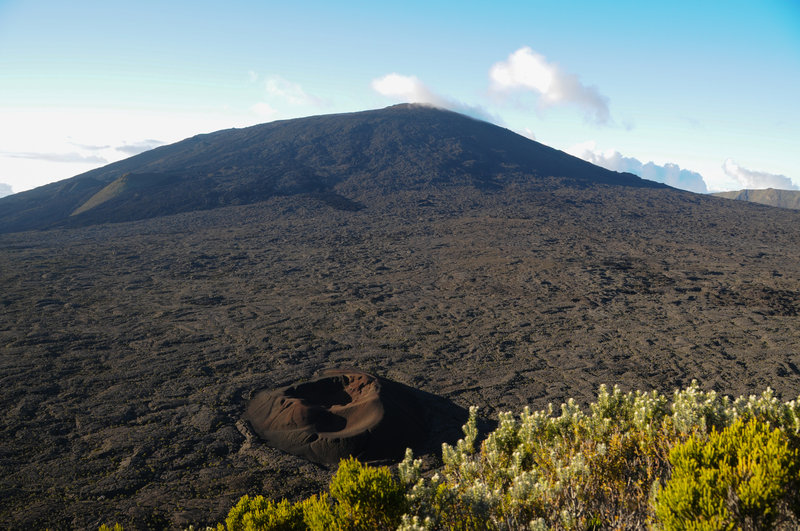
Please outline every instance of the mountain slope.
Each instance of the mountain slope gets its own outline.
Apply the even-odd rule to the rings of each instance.
[[[572,399],[586,405],[601,384],[668,393],[697,379],[704,389],[745,396],[771,387],[784,401],[800,395],[800,259],[800,212],[691,193],[603,170],[493,126],[442,111],[403,106],[365,113],[295,120],[188,139],[0,203],[0,213],[11,204],[19,221],[66,225],[150,215],[137,222],[0,234],[0,412],[0,519],[14,529],[93,529],[113,521],[133,530],[215,526],[244,493],[299,499],[325,488],[332,471],[260,443],[241,418],[253,393],[310,380],[326,368],[353,368],[394,380],[444,401],[427,411],[433,437],[417,454],[433,467],[444,443],[461,437],[458,411],[476,404],[484,418]],[[206,208],[163,217],[164,211],[202,207]],[[225,200],[255,203],[218,208]]]
[[[748,189],[736,191],[722,192],[712,194],[718,197],[729,199],[747,201],[776,207],[792,209],[800,209],[800,191],[796,190],[782,190],[769,188],[767,189]]]
[[[642,187],[662,187],[629,174],[611,172],[496,126],[445,110],[415,105],[399,105],[380,110],[288,120],[195,136],[68,179],[0,200],[0,232],[134,220],[235,204],[249,204],[272,197],[300,194],[320,194],[330,205],[358,208],[357,200],[398,191],[465,185],[493,191],[514,182],[526,182],[547,177],[567,178],[575,184],[600,183]]]

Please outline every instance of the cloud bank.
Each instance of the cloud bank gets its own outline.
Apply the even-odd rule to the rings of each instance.
[[[381,95],[399,102],[424,104],[451,110],[476,118],[494,123],[502,123],[498,116],[493,115],[482,107],[469,105],[440,95],[434,92],[415,76],[409,76],[396,73],[392,73],[372,80],[371,87],[374,91]]]
[[[92,164],[99,163],[108,163],[107,159],[99,156],[91,155],[83,155],[75,152],[67,153],[49,153],[27,152],[4,152],[3,155],[14,158],[28,159],[62,163],[88,163]]]
[[[739,166],[736,162],[731,159],[727,159],[722,167],[725,174],[736,179],[744,189],[762,189],[769,188],[793,190],[800,189],[792,180],[784,175],[755,171]]]
[[[99,151],[106,150],[112,147],[109,145],[104,145],[84,144],[72,142],[69,142],[70,144],[83,150],[92,151]]]
[[[412,103],[421,103],[428,104],[440,107],[446,107],[447,103],[446,99],[435,94],[429,89],[415,76],[407,76],[395,73],[391,73],[380,78],[374,79],[371,83],[372,89],[384,96]]]
[[[301,85],[289,81],[279,76],[272,76],[265,81],[265,88],[268,95],[279,98],[292,105],[302,105],[321,106],[325,103],[322,99],[305,92]]]
[[[298,113],[296,108],[319,108],[329,106],[328,101],[305,91],[301,85],[274,74],[263,81],[264,93],[267,101],[259,101],[249,107],[250,111],[265,120],[272,120],[279,117],[294,116]],[[260,78],[259,74],[251,70],[247,73],[251,83],[259,82]],[[294,109],[287,111],[286,105]]]
[[[267,119],[271,119],[276,117],[279,112],[272,106],[265,102],[258,102],[250,107],[250,110],[262,118]]]
[[[0,183],[0,197],[4,197],[13,194],[13,191],[11,185],[3,183]]]
[[[559,105],[574,105],[584,110],[587,120],[604,126],[610,122],[609,100],[594,87],[582,84],[577,76],[563,71],[558,65],[548,62],[544,56],[535,52],[529,47],[523,47],[509,55],[507,60],[495,63],[490,69],[491,91],[498,93],[507,93],[519,91],[531,91],[540,95],[539,102],[543,107]]]
[[[147,139],[142,141],[124,145],[114,148],[118,151],[131,155],[135,155],[166,144],[158,140],[151,139]]]
[[[592,163],[610,170],[632,173],[646,179],[663,183],[681,189],[698,193],[707,193],[708,189],[703,178],[699,173],[684,169],[681,169],[679,165],[672,163],[667,163],[662,166],[651,162],[643,163],[634,157],[625,157],[617,151],[600,152],[595,149],[595,143],[591,141],[572,147],[566,151]]]

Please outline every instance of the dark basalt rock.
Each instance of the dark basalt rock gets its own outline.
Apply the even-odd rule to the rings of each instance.
[[[336,464],[340,459],[351,456],[368,461],[400,458],[407,447],[411,447],[423,440],[426,434],[424,411],[414,396],[400,384],[356,370],[333,369],[310,381],[273,390],[261,391],[249,402],[245,415],[256,433],[271,446],[322,464]]]
[[[411,446],[427,474],[441,465],[441,445],[459,440],[469,404],[479,406],[481,418],[494,419],[499,411],[537,410],[573,398],[582,406],[594,401],[599,384],[669,393],[696,378],[705,389],[733,395],[759,393],[769,384],[784,401],[800,394],[800,260],[800,211],[771,208],[680,191],[599,170],[488,124],[433,109],[405,107],[293,121],[204,136],[142,154],[75,179],[0,199],[0,519],[11,529],[93,529],[113,521],[133,530],[215,526],[245,493],[298,500],[326,490],[334,470],[257,442],[242,417],[251,391],[303,382],[325,367],[354,367],[395,380],[379,380],[385,419],[400,418],[403,438],[424,420],[425,439]],[[408,442],[373,429],[352,451],[366,456],[400,454]],[[11,234],[22,227],[41,228],[65,222],[87,227]],[[385,395],[402,396],[409,415],[391,413]],[[336,424],[321,417],[322,433],[332,434]],[[139,216],[151,219],[130,223],[109,223]],[[315,175],[329,180],[303,187]]]

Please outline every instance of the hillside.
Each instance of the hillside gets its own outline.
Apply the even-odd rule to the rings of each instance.
[[[238,204],[249,204],[273,197],[312,194],[342,209],[358,209],[377,196],[396,191],[468,185],[485,191],[544,177],[565,177],[586,183],[610,183],[637,186],[660,186],[632,175],[610,172],[496,126],[444,110],[414,105],[400,105],[380,110],[279,121],[243,129],[225,130],[198,136],[155,149],[87,173],[0,200],[0,232],[79,226],[108,222],[122,222]]]
[[[416,450],[430,467],[441,452],[441,442],[457,438],[466,407],[477,405],[481,420],[496,419],[499,411],[543,408],[571,397],[584,404],[594,399],[600,383],[668,393],[697,379],[702,388],[744,396],[771,386],[784,401],[800,395],[800,259],[800,212],[694,194],[600,169],[499,128],[448,112],[416,107],[395,107],[380,111],[290,121],[192,138],[29,193],[4,198],[0,242],[0,412],[0,517],[11,528],[90,528],[117,521],[132,529],[198,526],[218,522],[244,493],[299,499],[324,489],[333,470],[261,444],[241,418],[256,393],[310,380],[328,368],[355,368],[424,392],[423,416],[438,429]],[[244,182],[267,183],[266,196],[245,194]],[[222,206],[210,197],[239,197],[244,204]],[[232,134],[241,140],[214,143]]]
[[[800,191],[796,190],[781,190],[769,188],[768,189],[744,190],[724,192],[719,192],[712,195],[728,199],[748,201],[775,207],[794,209],[800,209]]]

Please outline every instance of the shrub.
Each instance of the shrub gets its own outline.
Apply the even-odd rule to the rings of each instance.
[[[462,438],[455,446],[443,445],[443,468],[429,479],[422,478],[419,472],[420,465],[409,452],[399,468],[400,476],[408,487],[409,513],[403,517],[404,529],[508,529],[531,528],[576,529],[608,528],[637,529],[656,524],[652,494],[671,476],[670,450],[688,440],[701,441],[735,422],[756,419],[760,422],[773,422],[791,447],[800,447],[800,407],[797,402],[780,403],[769,389],[759,396],[742,397],[733,401],[712,391],[702,391],[695,381],[687,389],[675,391],[672,401],[656,392],[622,392],[617,386],[610,390],[601,385],[597,399],[585,413],[572,399],[561,405],[560,415],[553,415],[552,407],[534,413],[525,408],[518,418],[510,413],[500,413],[498,427],[476,448],[476,410],[472,410]],[[757,523],[749,505],[739,503],[735,509]],[[795,480],[786,490],[796,492],[799,483]],[[781,513],[789,517],[788,505],[782,502]]]
[[[335,513],[343,529],[393,529],[397,527],[406,508],[404,486],[394,479],[390,470],[386,467],[373,468],[362,464],[353,457],[341,461],[336,475],[332,478],[329,489],[332,498],[336,500]]]
[[[800,401],[780,403],[769,389],[760,395],[733,399],[702,389],[694,383],[669,397],[653,392],[626,392],[601,386],[596,400],[586,411],[569,399],[556,416],[551,405],[540,411],[523,410],[519,416],[501,412],[497,428],[478,444],[477,409],[471,407],[463,438],[454,445],[442,445],[442,467],[430,476],[424,476],[410,449],[398,467],[399,483],[386,467],[372,468],[352,459],[342,460],[328,491],[296,504],[269,502],[259,497],[240,501],[226,520],[229,529],[371,529],[436,530],[587,529],[695,528],[762,527],[781,522],[796,524],[800,501]]]
[[[362,464],[353,458],[340,461],[339,468],[329,484],[330,494],[320,494],[293,505],[285,500],[276,503],[259,496],[252,498],[245,495],[229,513],[225,523],[228,531],[288,531],[308,529],[315,530],[373,530],[397,528],[406,509],[405,490],[402,484],[396,481],[387,467],[372,467]],[[226,528],[220,524],[217,530],[222,531]]]
[[[245,494],[239,501],[236,506],[231,509],[225,522],[228,531],[290,531],[303,529],[303,513],[302,508],[291,504],[285,500],[276,503],[261,496],[251,498]],[[217,529],[222,529],[221,524]]]
[[[671,450],[672,477],[656,497],[655,511],[665,529],[767,529],[773,526],[782,512],[780,505],[786,503],[789,483],[799,472],[797,451],[790,449],[787,435],[778,428],[770,430],[769,424],[752,419],[748,422],[740,419],[720,432],[712,431],[706,440],[696,435]]]
[[[303,515],[304,529],[317,530],[340,529],[347,528],[337,518],[333,510],[333,505],[327,493],[315,495],[299,503]]]
[[[605,525],[642,527],[649,513],[648,504],[652,483],[667,474],[668,430],[668,400],[654,393],[623,393],[616,387],[610,392],[602,386],[597,400],[587,416],[572,400],[563,404],[560,416],[552,416],[552,407],[535,413],[525,408],[518,419],[509,413],[500,413],[498,428],[485,439],[478,452],[475,448],[476,409],[471,410],[464,437],[455,447],[443,445],[443,473],[428,480],[419,478],[411,454],[400,467],[401,477],[410,485],[409,498],[413,512],[403,520],[407,528],[452,529],[472,528],[511,529],[533,526],[582,529]]]

